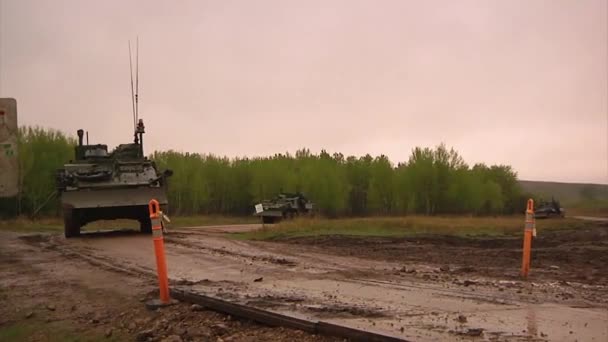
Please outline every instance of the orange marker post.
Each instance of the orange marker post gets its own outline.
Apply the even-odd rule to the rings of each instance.
[[[535,221],[534,212],[533,208],[534,204],[532,199],[529,199],[527,203],[524,234],[523,251],[522,263],[521,276],[525,278],[528,276],[530,270],[531,250],[533,234],[535,231]]]
[[[161,222],[160,210],[158,200],[152,199],[149,203],[149,210],[152,227],[152,233],[153,237],[156,260],[160,292],[160,303],[165,305],[170,304],[169,288],[168,283],[167,267],[164,248],[164,241]]]

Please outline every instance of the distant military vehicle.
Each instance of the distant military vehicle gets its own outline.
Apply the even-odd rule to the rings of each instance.
[[[18,190],[18,176],[17,141],[18,130],[17,113],[17,104],[15,99],[11,98],[0,98],[0,188],[0,198],[17,196]]]
[[[281,193],[271,200],[266,200],[261,203],[255,205],[255,211],[254,216],[262,217],[262,223],[274,223],[284,219],[292,218],[301,215],[307,215],[313,213],[314,205],[302,193]]]
[[[133,110],[134,142],[117,146],[112,152],[108,152],[107,145],[101,144],[89,145],[87,132],[87,145],[83,144],[84,130],[77,130],[78,144],[75,148],[75,160],[69,162],[61,169],[57,171],[56,178],[57,191],[60,196],[64,219],[64,230],[66,238],[79,235],[82,226],[93,221],[105,219],[130,219],[139,220],[141,232],[151,232],[148,204],[151,199],[156,199],[159,203],[162,211],[166,213],[168,204],[166,179],[173,173],[169,170],[160,173],[154,162],[145,157],[143,147],[143,135],[145,131],[143,120],[138,118],[138,79],[136,63],[136,84],[133,88],[133,71],[131,67],[131,81]],[[131,51],[129,43],[130,66],[131,64]]]
[[[166,212],[168,203],[166,178],[173,174],[170,170],[160,173],[154,162],[144,156],[142,139],[144,131],[144,123],[140,119],[137,126],[135,143],[118,145],[112,152],[108,153],[107,145],[100,144],[90,145],[83,144],[83,130],[78,130],[78,144],[75,148],[75,159],[64,165],[63,169],[58,170],[56,178],[57,189],[60,195],[64,219],[64,230],[66,238],[79,235],[81,226],[93,221],[105,219],[130,219],[139,220],[141,232],[151,232],[148,204],[152,197],[160,202],[162,211]]]
[[[565,211],[560,205],[559,201],[553,199],[549,202],[545,201],[540,201],[538,205],[535,210],[535,217],[538,218],[565,217]]]

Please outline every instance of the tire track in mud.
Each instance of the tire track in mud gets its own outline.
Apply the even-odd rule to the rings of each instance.
[[[191,281],[184,279],[169,279],[171,286],[179,286],[182,290],[195,288],[199,293],[212,294],[228,300],[244,301],[245,304],[264,309],[277,309],[283,311],[291,311],[312,313],[324,318],[337,317],[353,317],[357,316],[374,318],[387,317],[389,313],[379,308],[373,308],[336,301],[329,303],[325,300],[300,294],[291,296],[281,292],[274,293],[259,289],[252,289],[248,284],[229,281],[211,281],[207,280]],[[77,258],[86,262],[91,265],[105,270],[146,279],[154,283],[157,279],[156,271],[146,267],[130,264],[129,267],[125,265],[126,261],[96,254],[92,251],[79,246],[69,245],[62,237],[47,235],[29,235],[20,237],[21,240],[33,246],[56,252],[68,259]],[[205,248],[201,246],[175,241],[170,241],[177,245],[198,251],[207,250],[218,255],[249,259],[248,255],[237,253],[232,253],[218,248]],[[283,266],[292,264],[270,257],[256,257],[260,260]],[[241,296],[241,292],[252,293]]]
[[[20,237],[20,239],[27,242],[31,245],[36,245],[51,250],[55,250],[67,258],[77,257],[97,267],[122,273],[133,276],[144,277],[151,279],[156,279],[156,271],[151,268],[134,264],[126,260],[121,260],[97,254],[93,251],[82,247],[70,245],[61,237],[49,235],[30,235]],[[267,265],[268,263],[289,268],[299,264],[297,262],[271,256],[263,256],[240,253],[218,248],[202,246],[192,242],[184,241],[184,238],[165,238],[168,243],[198,252],[202,252],[214,256],[229,257],[240,262],[246,263],[260,261]],[[397,280],[384,280],[371,277],[370,272],[349,272],[342,269],[340,281],[371,286],[379,286],[384,288],[401,289],[424,289],[429,288],[428,284],[421,280],[419,286],[412,282],[402,283]],[[477,290],[474,295],[458,289],[436,288],[435,290],[443,293],[447,296],[498,304],[508,304],[512,298],[502,298],[497,301],[496,296],[490,294],[486,295]],[[185,279],[171,279],[171,284],[182,285],[194,285],[202,283],[212,284],[208,280],[192,281]],[[473,282],[477,286],[497,287],[497,282],[484,279]],[[568,287],[589,289],[591,286],[583,284],[568,283]],[[523,297],[518,297],[517,302],[535,303],[535,299]],[[515,287],[525,290],[525,284],[516,281]],[[605,291],[607,287],[595,285],[596,291]],[[232,282],[224,281],[219,284],[226,284]],[[558,288],[564,284],[556,284]],[[533,288],[536,284],[530,284]]]
[[[384,269],[371,269],[379,265],[377,261],[361,260],[365,264],[352,266],[347,264],[348,261],[360,261],[357,257],[330,256],[338,259],[342,262],[331,262],[314,252],[304,252],[300,250],[283,250],[282,246],[276,246],[268,243],[254,244],[239,243],[229,240],[231,244],[243,245],[244,248],[255,248],[263,252],[275,253],[279,249],[292,258],[303,259],[296,263],[303,267],[306,263],[312,268],[323,272],[307,272],[313,274],[324,273],[327,280],[331,279],[370,286],[400,290],[429,289],[429,280],[434,285],[446,284],[441,287],[432,286],[435,290],[448,297],[465,299],[483,303],[489,303],[501,305],[508,305],[515,302],[524,303],[537,303],[540,299],[535,296],[524,296],[521,292],[532,292],[531,288],[536,288],[545,293],[550,292],[554,294],[545,297],[551,299],[560,296],[567,296],[570,291],[591,290],[588,285],[570,282],[545,284],[544,282],[527,284],[521,282],[520,278],[505,280],[488,278],[483,276],[480,278],[468,275],[461,279],[458,273],[458,269],[439,273],[439,277],[446,277],[450,279],[430,279],[437,276],[437,270],[433,268],[416,267],[418,270],[414,276],[407,277],[407,281],[402,282],[400,278],[393,276],[395,272],[390,271],[391,262],[386,263]],[[197,244],[198,236],[192,241],[187,241],[188,235],[180,234],[177,239],[170,241],[198,251],[208,250],[222,256],[232,256],[236,259],[246,262],[257,259],[271,262],[277,259],[270,260],[254,255],[235,252],[224,249],[212,248]],[[582,291],[581,298],[585,303],[581,303],[580,300],[569,300],[574,305],[588,307],[597,302],[597,296],[588,296]],[[605,286],[595,285],[594,289],[598,292],[607,291]],[[496,289],[500,289],[501,295],[497,297],[494,293]],[[504,291],[505,286],[517,291]],[[472,288],[463,283],[475,284]],[[280,266],[283,262],[275,262]],[[197,234],[210,236],[204,233]]]
[[[486,291],[492,294],[492,289],[484,288],[482,284],[454,290],[442,288],[443,284],[426,282],[422,279],[400,279],[392,276],[398,283],[387,282],[381,279],[369,279],[374,273],[370,272],[359,277],[351,275],[350,279],[339,277],[335,273],[311,275],[289,273],[285,278],[285,271],[292,267],[283,263],[259,259],[261,269],[265,269],[269,277],[259,282],[237,282],[171,280],[172,287],[182,284],[186,289],[265,309],[272,309],[281,312],[302,314],[311,317],[326,317],[335,322],[347,322],[369,327],[378,325],[382,330],[394,332],[404,327],[415,332],[426,333],[430,331],[444,339],[450,339],[452,329],[457,333],[460,325],[452,321],[459,311],[464,310],[472,328],[486,327],[488,334],[514,331],[492,321],[505,315],[519,321],[525,313],[524,307],[529,305],[519,296],[513,303],[488,301],[492,297],[505,298],[504,293],[493,291],[495,295],[484,298]],[[43,248],[54,249],[67,257],[79,257],[96,266],[127,274],[155,279],[154,269],[137,265],[143,260],[140,253],[129,252],[123,253],[122,247],[141,246],[150,242],[141,238],[130,240],[117,239],[109,255],[96,255],[104,252],[92,247],[93,240],[84,244],[72,243],[58,236],[40,236],[23,238]],[[211,261],[221,264],[224,258],[234,259],[225,266],[235,268],[235,259],[239,264],[255,256],[247,253],[259,248],[254,245],[244,252],[234,250],[238,244],[220,239],[200,240],[201,245],[195,243],[199,240],[175,237],[165,237],[172,253],[181,254],[183,262],[201,253],[212,256]],[[295,264],[299,266],[310,262],[306,253],[302,253]],[[129,263],[125,260],[111,257],[119,250],[120,254],[136,264]],[[181,268],[210,264],[208,259],[206,263],[181,264]],[[100,244],[94,244],[98,248],[109,245],[106,239],[99,239]],[[581,333],[585,331],[582,324],[574,330]],[[227,279],[223,269],[219,279]],[[563,310],[568,308],[561,306],[551,310]],[[317,267],[323,269],[326,265],[322,264]],[[598,325],[598,319],[591,324]],[[569,322],[577,318],[568,318]],[[340,262],[347,262],[346,258]],[[517,328],[512,324],[510,328]]]
[[[372,305],[353,304],[342,301],[337,297],[326,293],[321,296],[312,297],[297,293],[292,295],[284,291],[270,292],[266,289],[257,289],[253,295],[245,294],[246,304],[259,307],[310,313],[320,317],[359,317],[372,318],[389,317],[391,312],[385,308]],[[292,268],[302,263],[284,258],[266,255],[240,253],[228,249],[203,246],[191,241],[185,241],[189,238],[181,234],[170,238],[165,237],[166,242],[185,248],[194,250],[198,252],[202,251],[211,255],[223,257],[227,256],[239,261],[246,263],[250,261],[259,261],[288,268]],[[336,265],[336,268],[326,269],[324,264],[323,273],[338,272],[341,279],[345,274],[344,265]],[[255,246],[242,243],[243,247],[259,249],[261,253],[267,253]],[[248,284],[241,284],[241,291],[251,290]],[[219,296],[235,298],[228,293],[223,293]],[[309,257],[307,256],[291,255],[295,257]],[[350,282],[347,278],[340,280]],[[230,241],[230,243],[239,244],[238,242]],[[195,235],[208,235],[203,233]],[[361,272],[360,276],[366,275]]]
[[[247,249],[255,249],[255,253],[244,253],[224,248],[215,248],[203,245],[204,241],[200,241],[199,237],[206,236],[215,239],[222,238],[223,232],[197,232],[191,235],[189,231],[184,231],[173,231],[165,236],[165,241],[170,243],[206,253],[212,256],[214,251],[218,255],[231,257],[236,260],[246,263],[257,261],[266,262],[280,266],[285,266],[291,269],[312,274],[326,274],[333,273],[342,277],[361,276],[377,277],[382,275],[381,269],[386,269],[387,265],[379,262],[359,259],[353,264],[353,256],[343,261],[344,257],[333,255],[324,255],[312,252],[305,252],[299,251],[295,252],[288,250],[294,245],[286,244],[270,244],[266,242],[260,242],[248,243],[225,238],[224,239],[238,248]],[[188,241],[191,238],[199,241]]]
[[[294,312],[307,313],[319,318],[334,318],[339,317],[344,318],[363,317],[376,318],[387,317],[388,313],[381,310],[359,305],[351,305],[347,303],[331,303],[302,295],[290,296],[283,293],[273,294],[259,289],[256,294],[240,296],[241,291],[250,290],[249,285],[225,281],[227,282],[213,282],[205,280],[195,282],[184,280],[170,279],[170,284],[174,288],[191,291],[193,287],[198,287],[195,292],[209,294],[229,301],[242,302],[246,305],[263,309],[277,310],[277,312]],[[67,259],[78,259],[88,264],[101,269],[126,275],[146,279],[152,282],[156,282],[156,272],[150,268],[134,265],[125,261],[101,255],[95,253],[95,249],[72,245],[61,236],[41,235],[20,236],[21,240],[34,247],[54,252]],[[207,248],[211,251],[222,255],[231,254],[221,249]],[[234,257],[243,258],[248,256],[233,252]],[[205,249],[198,246],[190,247],[197,250]],[[281,260],[278,265],[286,265]],[[212,294],[212,290],[219,291]],[[204,290],[200,292],[203,285]]]
[[[294,267],[298,265],[298,262],[284,258],[267,255],[260,255],[240,253],[226,249],[209,247],[200,245],[193,242],[186,241],[187,239],[180,236],[174,236],[170,237],[166,236],[164,238],[165,242],[186,248],[193,249],[199,251],[205,252],[211,255],[218,255],[231,257],[236,260],[243,261],[243,259],[266,262],[277,265],[289,267]],[[204,234],[196,234],[200,236]]]
[[[144,266],[140,266],[124,260],[119,261],[117,259],[96,254],[81,247],[72,246],[63,241],[62,237],[55,236],[35,235],[20,236],[19,238],[23,241],[33,246],[56,252],[67,259],[77,258],[91,265],[105,270],[146,279],[155,282],[157,281],[157,274],[156,270]],[[202,284],[206,283],[211,286],[221,286],[227,282],[222,282],[218,284],[212,284],[207,280],[195,281],[191,281],[184,279],[173,279],[169,278],[170,285],[187,286]],[[124,265],[129,263],[129,267]]]
[[[145,267],[137,266],[118,266],[117,261],[111,258],[98,255],[85,251],[78,247],[70,246],[63,241],[60,241],[58,236],[42,235],[29,235],[18,237],[23,241],[31,245],[57,252],[67,259],[74,258],[79,258],[92,265],[103,269],[120,273],[132,276],[144,277],[152,279],[156,277],[155,271]]]
[[[370,303],[366,303],[362,305],[352,305],[348,303],[341,302],[338,296],[324,293],[322,298],[303,297],[301,295],[288,296],[284,294],[288,292],[278,292],[278,294],[260,294],[253,296],[245,295],[247,305],[254,305],[258,307],[288,310],[299,312],[308,312],[320,317],[336,317],[349,318],[359,317],[374,318],[389,317],[393,314],[398,314],[389,309],[375,306]],[[206,250],[221,256],[230,255],[236,258],[249,258],[250,256],[245,254],[228,251],[224,249],[212,248],[201,246],[193,242],[187,242],[180,239],[172,239],[171,242],[197,251]],[[364,279],[340,279],[341,282],[346,282],[354,284],[362,284],[373,287],[402,289],[407,287],[406,285],[398,286],[398,284],[387,282],[377,282],[367,281]],[[479,299],[474,296],[463,296],[462,291],[444,291],[446,297],[469,299],[475,299],[479,302],[484,302],[496,304],[496,301]],[[398,313],[403,317],[420,316],[426,315],[429,313],[411,313],[413,308],[407,308],[406,311]],[[221,296],[226,296],[232,299],[238,299],[224,292]],[[370,276],[369,272],[365,273],[361,272],[360,276]],[[413,286],[410,288],[423,289],[423,286]],[[294,255],[301,257],[308,257],[308,255]],[[249,288],[245,285],[243,291]],[[506,304],[503,302],[497,302],[500,304]]]

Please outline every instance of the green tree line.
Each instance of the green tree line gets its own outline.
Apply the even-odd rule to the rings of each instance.
[[[169,181],[170,210],[173,215],[210,214],[235,215],[250,215],[254,204],[264,199],[272,198],[280,192],[301,192],[314,202],[322,214],[332,217],[339,216],[392,215],[417,214],[431,215],[444,214],[470,214],[474,215],[509,214],[522,211],[525,205],[525,198],[517,182],[517,176],[511,167],[503,165],[487,166],[483,164],[468,165],[457,152],[442,144],[434,148],[414,148],[407,161],[395,165],[385,156],[373,157],[369,155],[358,157],[323,151],[316,155],[307,149],[298,150],[294,155],[288,153],[265,157],[231,159],[214,155],[171,151],[154,152],[150,157],[162,169],[170,169],[174,172]],[[20,196],[12,200],[1,200],[0,205],[2,212],[9,215],[30,214],[39,207],[54,190],[54,172],[73,157],[74,139],[54,130],[26,127],[21,127],[19,133]],[[44,215],[58,214],[58,204],[55,198],[41,211]]]
[[[55,189],[55,173],[64,163],[73,158],[74,147],[76,143],[75,139],[68,136],[59,131],[51,129],[45,129],[38,127],[23,127],[19,128],[17,144],[19,172],[19,195],[15,198],[0,198],[0,217],[8,217],[22,215],[31,215],[39,208],[42,215],[59,215],[59,209],[57,197],[51,197]],[[2,172],[14,172],[14,170],[2,170]]]
[[[155,152],[152,157],[160,167],[172,169],[174,173],[169,183],[170,210],[175,214],[251,214],[253,204],[262,200],[272,198],[280,192],[301,192],[314,202],[323,215],[331,216],[399,215],[410,214],[468,214],[479,215],[516,213],[524,209],[526,199],[518,185],[516,173],[508,166],[501,165],[487,166],[483,164],[468,166],[455,150],[440,145],[434,148],[414,148],[407,162],[395,165],[385,156],[346,157],[339,153],[330,154],[325,151],[315,155],[305,148],[294,154],[278,154],[271,157],[230,159],[223,157],[171,151]]]

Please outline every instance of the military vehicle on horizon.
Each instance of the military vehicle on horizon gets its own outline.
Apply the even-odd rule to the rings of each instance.
[[[267,200],[255,205],[255,211],[254,216],[261,217],[263,223],[268,224],[275,223],[283,219],[288,219],[303,215],[309,215],[313,213],[314,206],[312,202],[307,199],[302,193],[284,193],[282,192],[271,200]]]
[[[539,201],[539,205],[535,208],[535,218],[539,218],[541,219],[545,218],[558,217],[565,217],[565,210],[561,207],[559,202],[552,198],[551,202],[547,201]]]

